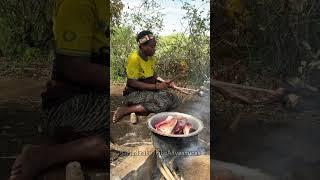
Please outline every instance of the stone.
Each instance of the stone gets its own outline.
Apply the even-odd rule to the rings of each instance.
[[[67,164],[66,169],[66,180],[84,180],[84,175],[82,170],[81,165],[80,163],[75,161],[76,162],[71,162]]]
[[[215,160],[211,161],[211,167],[213,174],[213,179],[222,180],[274,180],[275,178],[265,173],[258,169],[251,169],[237,164],[224,162],[222,161]]]
[[[206,180],[210,180],[210,156],[208,155],[201,155],[199,156],[191,156],[184,158],[177,163],[177,165],[179,168],[179,172],[183,178],[185,180],[192,180],[197,179]]]
[[[153,146],[151,145],[143,145],[137,147],[133,149],[129,156],[125,159],[118,165],[115,167],[111,169],[110,179],[113,180],[122,179],[139,180],[143,179],[144,180],[152,180],[152,174],[156,165],[156,159],[155,150]]]
[[[138,121],[138,119],[135,113],[131,113],[130,116],[130,121],[132,124],[136,124]]]

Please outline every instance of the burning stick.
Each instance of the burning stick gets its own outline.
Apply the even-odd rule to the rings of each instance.
[[[179,178],[179,177],[173,169],[172,172],[172,173],[175,179],[177,180],[181,180],[181,178]]]
[[[172,173],[175,178],[175,179],[180,180],[182,180],[182,176],[181,178],[179,177],[174,169],[174,162],[177,157],[178,156],[174,156],[174,158],[173,156],[169,162],[168,163],[169,168],[168,166],[169,170],[170,169]]]
[[[173,180],[175,179],[171,179],[167,172],[165,170],[161,165],[159,161],[158,160],[157,165],[158,167],[162,175],[163,175],[166,180]]]
[[[164,169],[168,174],[172,180],[177,180],[179,179],[176,179],[172,173],[171,172],[166,165],[166,164],[161,161],[162,166],[163,164]]]
[[[180,87],[180,89],[188,91],[197,92],[200,90],[196,89],[192,89]]]
[[[178,90],[178,91],[187,95],[191,95],[191,93],[187,92],[182,89],[178,87],[173,87],[173,89]]]
[[[160,153],[158,156],[159,158],[157,160],[157,164],[160,171],[167,180],[179,180],[179,178],[174,177],[174,176],[164,162],[162,161]]]
[[[188,95],[192,95],[193,94],[187,91],[193,91],[191,92],[197,93],[200,91],[196,89],[191,89],[187,88],[179,87],[175,85],[174,85],[170,87],[172,87],[172,88],[181,92]]]
[[[187,88],[179,87],[174,84],[175,85],[171,86],[171,88],[179,91],[182,93],[189,95],[192,95],[192,93],[188,92],[189,91],[193,92],[193,94],[200,93],[198,92],[201,90],[197,89],[191,89]],[[170,80],[166,82],[169,84],[173,82],[173,81],[181,77],[183,77],[183,75],[179,74],[175,76]],[[161,81],[164,82],[166,81]]]

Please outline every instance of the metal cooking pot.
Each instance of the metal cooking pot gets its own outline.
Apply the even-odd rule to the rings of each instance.
[[[156,149],[157,150],[165,153],[170,152],[170,153],[175,152],[177,152],[196,151],[198,146],[198,135],[203,129],[203,125],[202,121],[190,115],[182,113],[176,112],[163,112],[155,115],[148,119],[148,127],[151,131],[152,133],[151,137],[153,144]],[[192,128],[196,130],[186,135],[174,135],[168,134],[170,135],[164,135],[157,132],[157,130],[153,127],[160,121],[161,121],[169,115],[174,116],[180,116],[185,117],[186,121],[192,124]],[[194,153],[192,152],[186,152],[189,153]]]

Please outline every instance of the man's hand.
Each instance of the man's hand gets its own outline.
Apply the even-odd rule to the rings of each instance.
[[[169,83],[163,82],[159,83],[156,83],[156,89],[160,90],[165,89],[169,87]]]
[[[177,87],[174,82],[170,82],[168,83],[170,88],[174,88]]]
[[[165,88],[170,87],[168,88],[173,88],[177,87],[173,81],[175,79],[169,80],[165,80],[160,77],[157,77],[157,80],[161,82],[161,83],[158,84],[166,83],[168,86]],[[164,84],[163,86],[165,86]],[[159,87],[158,89],[160,89]]]
[[[157,81],[164,82],[168,84],[172,83],[174,81],[170,80],[165,80],[160,77],[157,77]]]
[[[156,79],[158,81],[163,82],[167,82],[165,80],[158,76]]]

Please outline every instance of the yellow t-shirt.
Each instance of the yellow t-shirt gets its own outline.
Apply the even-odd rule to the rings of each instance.
[[[154,57],[148,57],[148,59],[147,60],[143,60],[139,55],[137,51],[133,52],[129,55],[126,68],[127,76],[128,79],[144,79],[150,77],[152,77],[154,74],[155,61]]]
[[[106,0],[56,0],[54,8],[53,23],[53,30],[55,39],[56,53],[64,55],[74,56],[78,56],[91,57],[95,54],[105,53],[109,48],[109,17],[109,3],[106,2]]]

